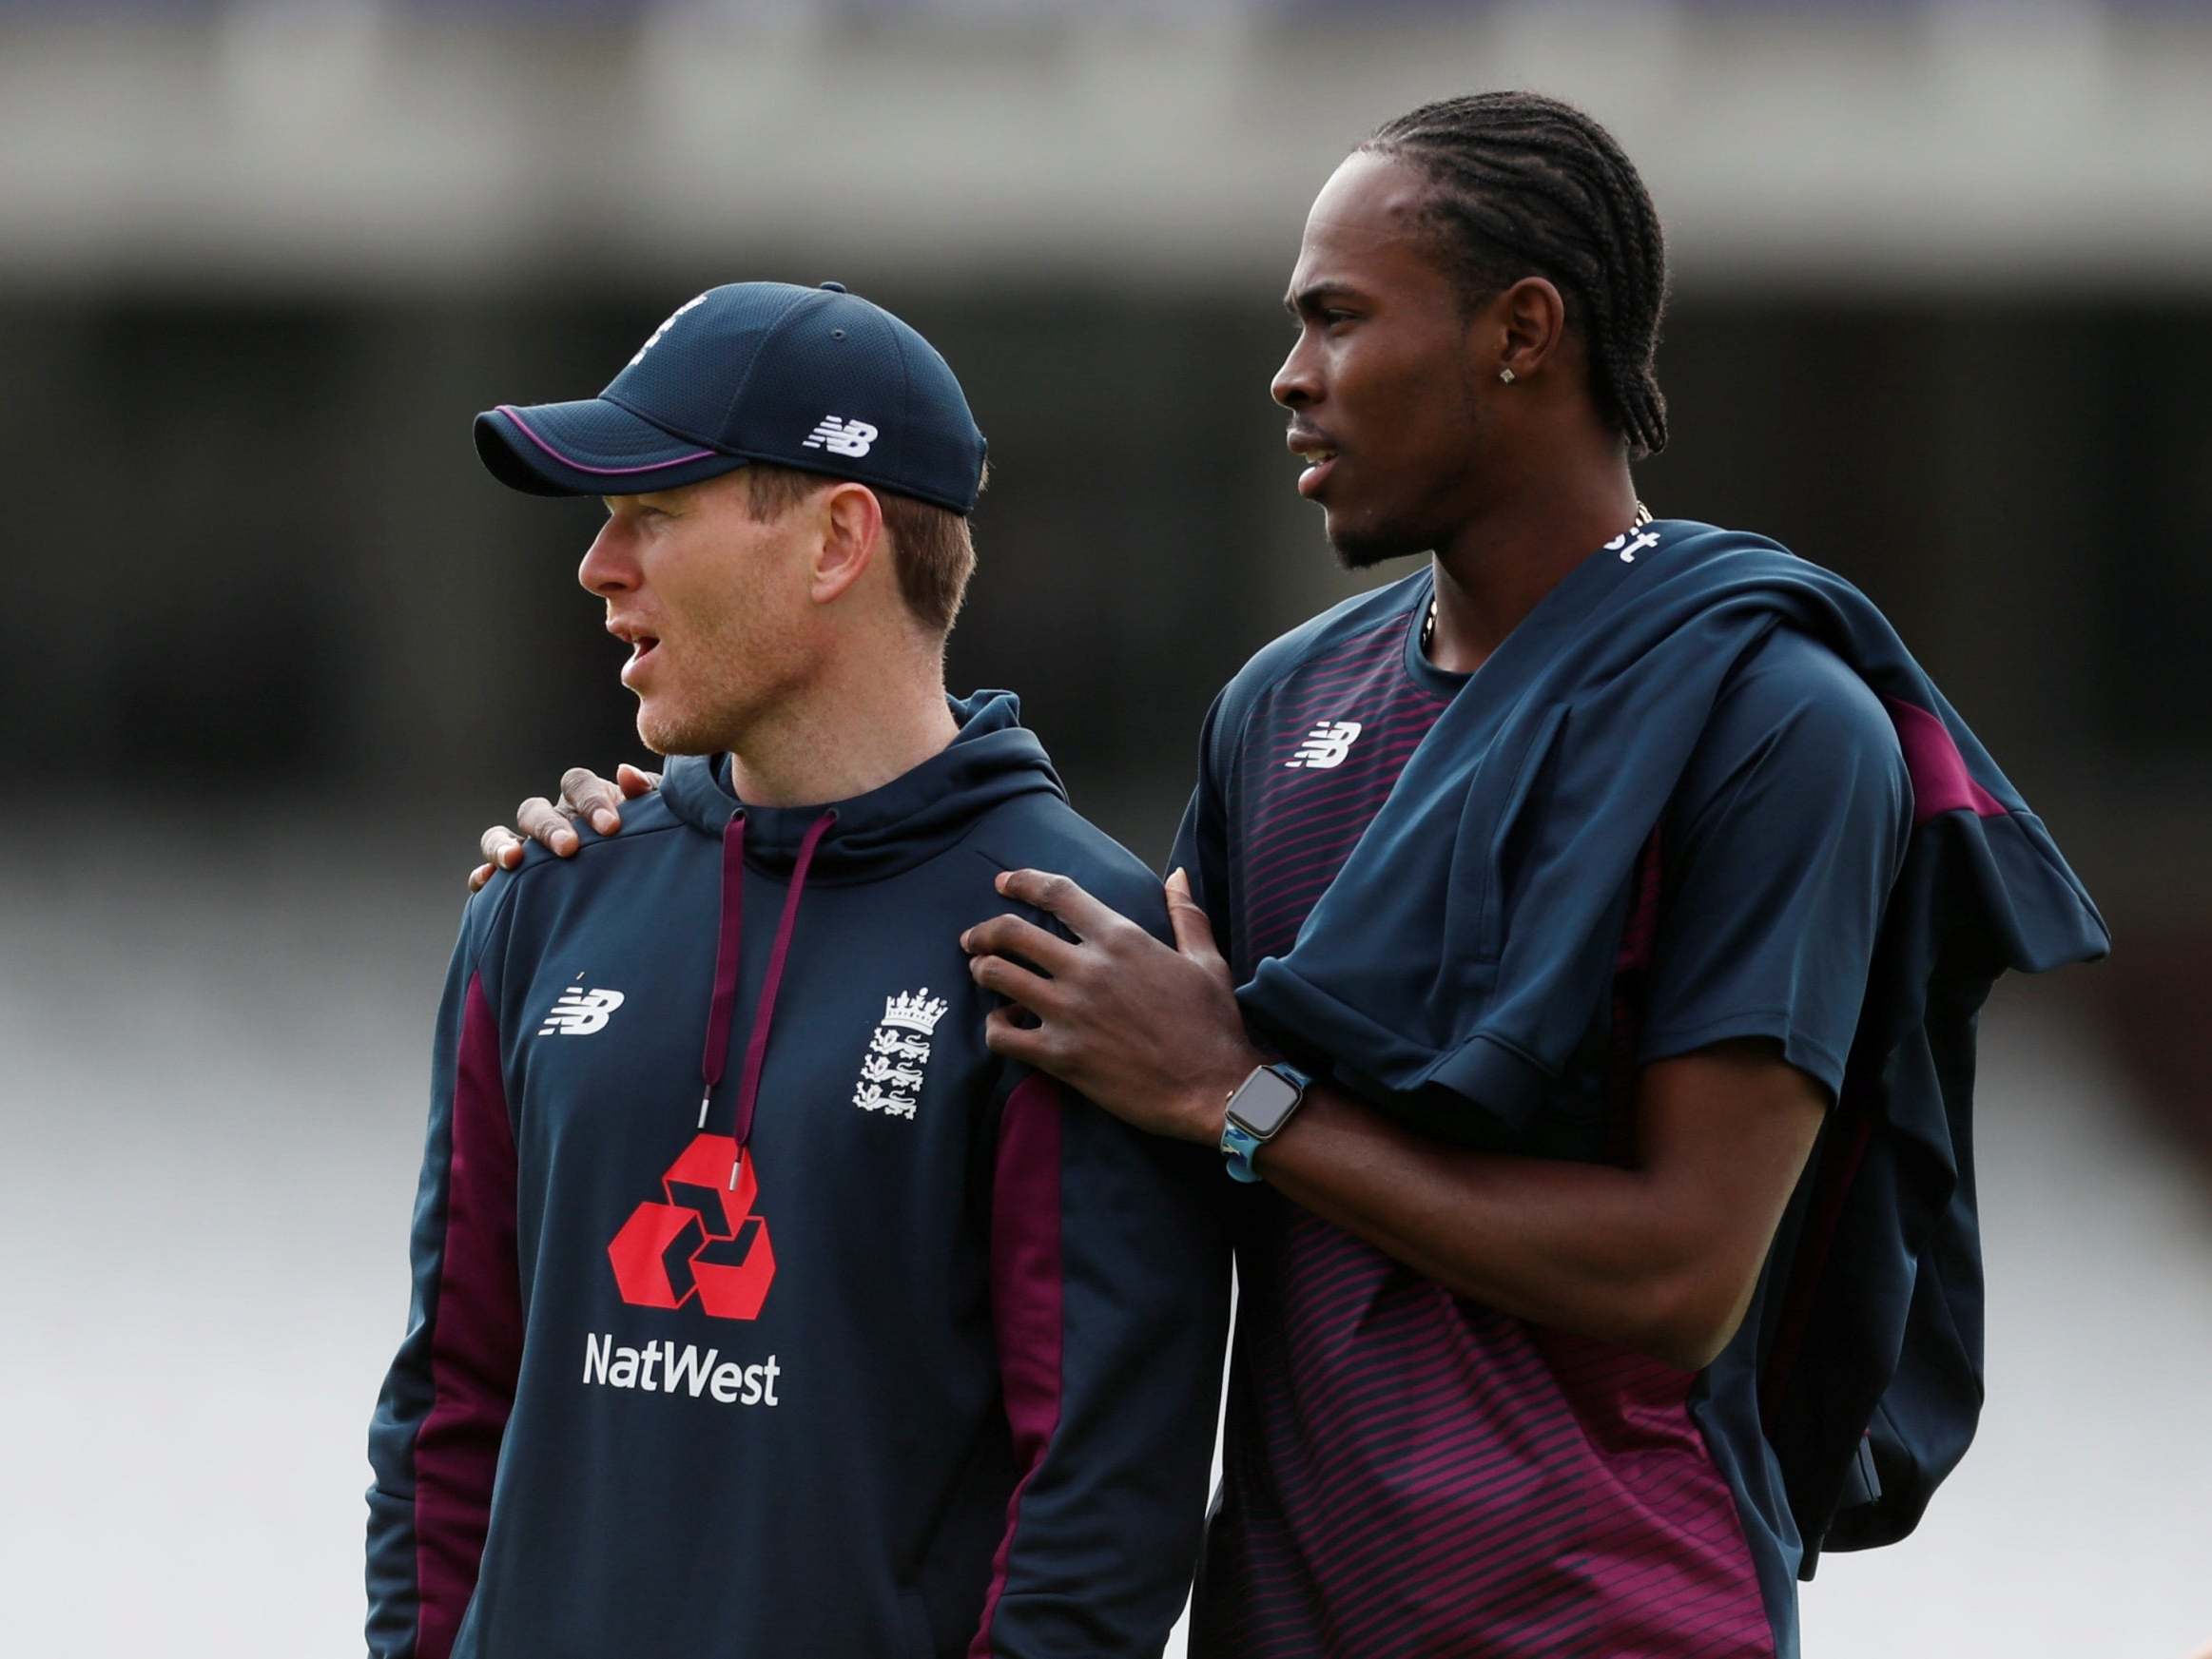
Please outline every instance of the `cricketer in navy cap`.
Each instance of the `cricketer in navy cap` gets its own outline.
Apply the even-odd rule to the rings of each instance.
[[[489,468],[524,491],[602,496],[606,514],[575,571],[621,642],[641,741],[670,760],[664,786],[484,884],[467,909],[441,1005],[411,1252],[410,1317],[371,1423],[366,1637],[371,1659],[685,1658],[708,1653],[1156,1659],[1184,1603],[1201,1534],[1228,1309],[1229,1262],[1210,1149],[1157,1143],[991,1052],[992,996],[966,972],[959,936],[1006,870],[1051,863],[1158,941],[1173,937],[1161,886],[1142,862],[1078,817],[1011,692],[946,695],[943,646],[969,577],[983,445],[950,371],[910,328],[839,288],[717,288],[677,311],[596,400],[494,411],[475,430]]]
[[[951,367],[919,333],[892,314],[832,281],[816,288],[749,281],[712,288],[676,308],[596,397],[519,407],[503,404],[475,417],[474,434],[478,454],[495,476],[517,490],[547,495],[631,494],[677,488],[758,461],[847,478],[969,514],[982,484],[986,445]]]

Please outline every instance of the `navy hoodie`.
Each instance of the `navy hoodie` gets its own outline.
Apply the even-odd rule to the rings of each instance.
[[[437,1024],[428,1143],[412,1235],[413,1310],[370,1430],[369,1649],[380,1659],[747,1655],[1156,1654],[1182,1603],[1201,1525],[1227,1306],[1227,1257],[1212,1206],[1221,1176],[1210,1152],[1140,1135],[983,1046],[988,998],[967,975],[960,930],[1005,907],[992,878],[1024,864],[1057,869],[1167,937],[1156,878],[1075,812],[1008,693],[953,704],[962,729],[947,749],[878,791],[825,808],[747,809],[728,792],[727,762],[674,761],[659,795],[631,805],[624,831],[560,861],[538,849],[470,901]]]

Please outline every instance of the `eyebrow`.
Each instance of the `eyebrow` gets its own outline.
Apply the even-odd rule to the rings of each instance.
[[[1337,280],[1323,280],[1286,296],[1283,302],[1286,312],[1294,318],[1322,308],[1327,300],[1339,298],[1362,299],[1358,290],[1349,284]]]

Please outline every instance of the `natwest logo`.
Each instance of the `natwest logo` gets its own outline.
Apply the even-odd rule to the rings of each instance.
[[[731,1136],[697,1134],[663,1177],[667,1201],[640,1203],[607,1248],[623,1301],[634,1305],[674,1309],[696,1298],[702,1311],[717,1319],[750,1320],[757,1317],[776,1270],[766,1221],[751,1213],[758,1190],[753,1160]]]
[[[753,1365],[721,1359],[721,1351],[670,1341],[650,1341],[637,1348],[617,1344],[611,1333],[587,1334],[583,1383],[673,1394],[683,1392],[697,1399],[704,1393],[722,1404],[778,1406],[776,1385],[780,1365],[775,1354]]]

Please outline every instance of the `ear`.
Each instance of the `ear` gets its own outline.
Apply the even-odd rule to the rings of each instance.
[[[818,502],[820,537],[808,569],[810,600],[818,604],[830,604],[851,589],[882,551],[883,523],[881,504],[871,489],[846,481],[826,492]]]
[[[1500,345],[1497,364],[1491,375],[1509,369],[1515,382],[1530,380],[1557,353],[1565,337],[1564,302],[1557,288],[1547,279],[1533,276],[1520,279],[1497,297],[1490,308]]]

